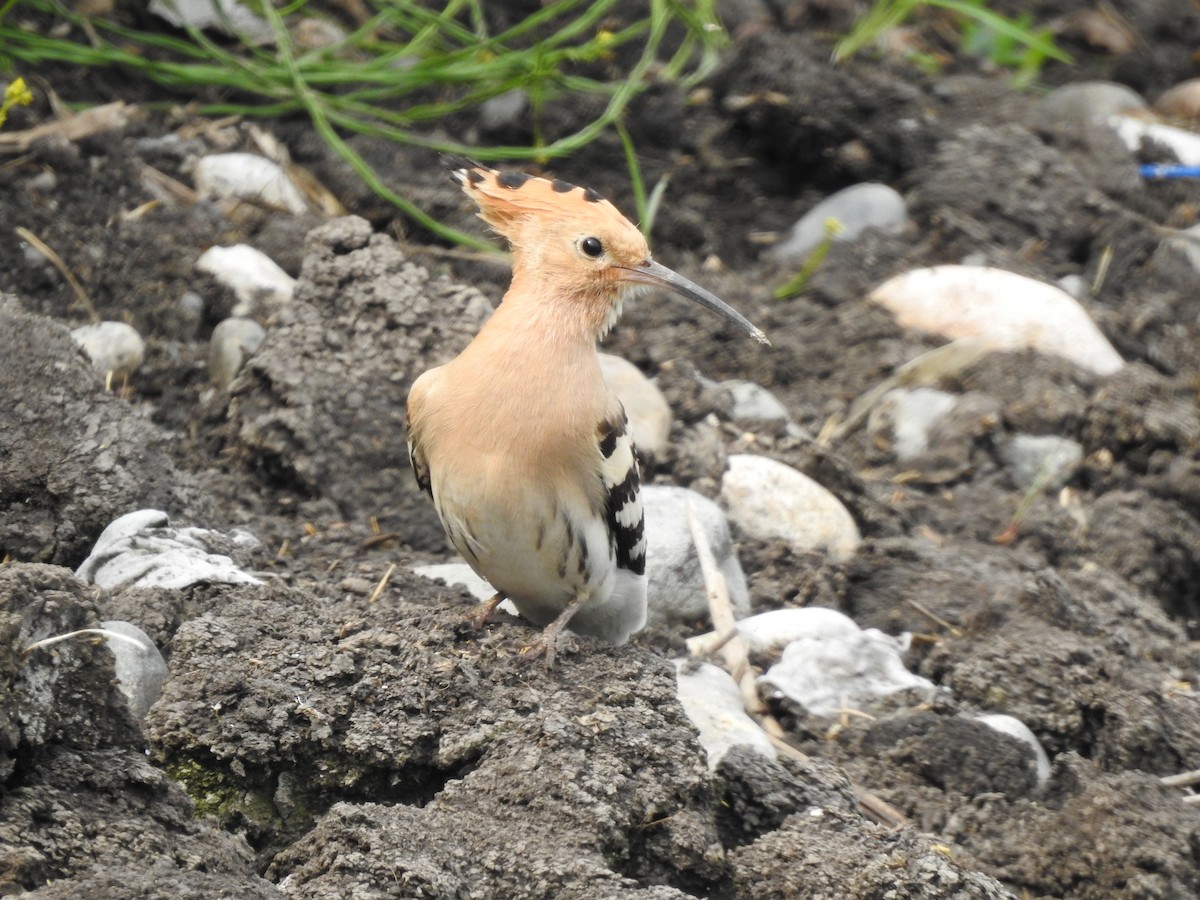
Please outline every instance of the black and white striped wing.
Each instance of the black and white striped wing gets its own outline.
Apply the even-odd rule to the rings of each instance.
[[[623,408],[618,408],[617,415],[601,423],[597,435],[601,459],[601,477],[606,494],[605,515],[617,567],[641,576],[645,573],[647,547],[644,530],[644,516],[640,490],[640,473],[635,448],[627,427],[627,420]]]

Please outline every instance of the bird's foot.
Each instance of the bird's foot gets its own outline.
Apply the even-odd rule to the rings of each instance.
[[[481,604],[467,619],[469,623],[475,631],[482,630],[485,624],[490,620],[499,604],[503,601],[504,596],[501,592],[497,592],[489,599]]]
[[[572,600],[559,616],[544,628],[540,636],[521,651],[522,657],[528,660],[535,660],[540,656],[544,656],[546,670],[550,670],[553,666],[556,655],[559,636],[566,628],[571,619],[579,609],[589,598],[588,594],[584,594]]]

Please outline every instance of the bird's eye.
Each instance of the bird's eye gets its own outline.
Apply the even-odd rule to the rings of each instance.
[[[579,246],[586,255],[592,258],[598,258],[603,252],[603,246],[600,240],[595,237],[586,237],[580,242]]]

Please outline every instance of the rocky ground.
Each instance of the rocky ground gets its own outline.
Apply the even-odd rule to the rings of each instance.
[[[944,690],[920,698],[906,693],[832,719],[780,700],[772,708],[805,758],[732,751],[712,773],[675,692],[674,658],[704,621],[659,625],[620,649],[578,638],[549,673],[520,658],[532,628],[504,616],[478,634],[464,623],[470,595],[411,573],[411,566],[450,557],[435,514],[412,480],[404,447],[403,401],[413,377],[464,345],[503,290],[506,274],[491,261],[452,253],[368,194],[299,121],[263,123],[363,222],[164,197],[148,166],[190,185],[194,156],[249,146],[248,126],[134,109],[121,126],[77,140],[43,139],[0,164],[0,203],[11,237],[0,243],[0,882],[0,893],[51,897],[955,897],[1182,898],[1200,895],[1200,809],[1160,778],[1200,768],[1200,316],[1185,230],[1200,216],[1200,186],[1139,178],[1136,164],[1173,158],[1153,141],[1132,151],[1084,106],[1054,106],[971,58],[951,58],[936,75],[885,57],[832,66],[825,34],[846,27],[848,13],[823,4],[738,4],[725,11],[735,39],[699,95],[659,86],[639,99],[628,122],[650,182],[672,177],[654,233],[655,256],[727,299],[771,335],[767,352],[703,312],[657,296],[634,303],[606,346],[657,380],[674,411],[669,440],[647,463],[647,479],[717,497],[729,455],[766,455],[810,475],[846,505],[863,540],[847,559],[734,530],[754,609],[827,606],[888,634],[913,633],[907,666]],[[1109,374],[1032,349],[991,353],[925,380],[955,400],[916,453],[901,452],[901,427],[878,410],[858,428],[831,429],[860,397],[946,338],[901,325],[867,295],[892,276],[920,267],[966,261],[1068,285],[1125,364]],[[1200,19],[1172,3],[1104,5],[1130,41],[1099,40],[1087,5],[1038,4],[1078,62],[1045,70],[1049,84],[1112,78],[1148,100],[1195,75]],[[103,589],[74,575],[109,522],[143,508],[228,535],[214,544],[255,581]],[[858,182],[885,182],[903,195],[907,224],[833,245],[801,295],[774,301],[770,290],[796,271],[767,248],[820,200]],[[242,302],[195,265],[209,246],[254,245],[298,279],[292,301],[251,304],[266,338],[227,388],[212,385],[208,361],[214,328]],[[105,645],[78,638],[23,653],[30,643],[107,620],[135,622],[162,648],[171,676],[144,719],[125,700]],[[397,188],[435,214],[484,233],[431,152],[355,139]],[[143,365],[106,383],[70,337],[94,316],[132,325],[146,341]],[[554,164],[553,173],[633,207],[616,139]],[[1034,435],[1069,439],[1079,456],[1052,484],[1020,474],[1013,443]],[[131,79],[65,69],[43,73],[63,98],[143,102]],[[770,389],[792,420],[745,421],[714,382],[737,377]],[[975,721],[976,713],[1008,713],[1032,728],[1051,764],[1039,781],[1029,747]],[[2,135],[52,119],[43,99],[13,113]],[[444,126],[495,144],[522,136],[520,122],[486,133],[456,120]],[[905,816],[899,827],[863,814],[864,789]],[[24,227],[56,252],[88,301],[22,236]],[[565,132],[586,112],[566,105],[550,111]]]

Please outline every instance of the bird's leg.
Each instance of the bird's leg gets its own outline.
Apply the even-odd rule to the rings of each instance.
[[[590,594],[585,592],[576,596],[556,619],[544,628],[540,636],[521,652],[526,659],[534,659],[539,655],[544,655],[545,667],[548,670],[552,668],[555,659],[557,642],[559,636],[566,627],[571,619],[590,598]]]
[[[469,622],[476,631],[481,630],[485,624],[489,621],[499,604],[504,600],[504,596],[502,592],[496,592],[491,598],[481,604],[479,608],[469,617]]]

